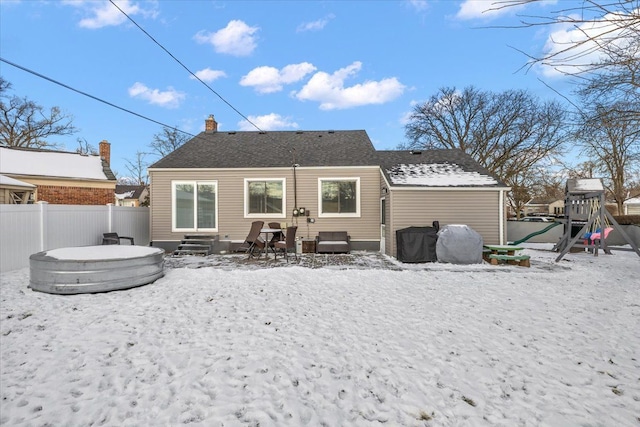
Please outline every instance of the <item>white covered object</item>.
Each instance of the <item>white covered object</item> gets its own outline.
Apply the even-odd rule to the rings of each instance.
[[[467,225],[447,225],[439,230],[436,245],[436,253],[438,262],[458,264],[471,264],[483,262],[482,256],[483,240],[481,235]]]

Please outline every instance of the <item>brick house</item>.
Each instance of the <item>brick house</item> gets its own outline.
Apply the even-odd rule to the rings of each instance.
[[[99,143],[100,156],[86,155],[70,152],[26,148],[8,147],[0,147],[0,174],[13,179],[35,186],[33,201],[45,201],[52,204],[95,205],[103,205],[114,202],[116,178],[110,168],[110,145],[106,140]]]

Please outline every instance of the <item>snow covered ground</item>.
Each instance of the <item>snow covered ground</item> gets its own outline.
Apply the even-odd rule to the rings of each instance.
[[[363,254],[351,265],[330,265],[328,256],[298,266],[279,262],[277,269],[262,261],[243,262],[233,257],[168,259],[166,276],[151,285],[103,294],[62,296],[39,293],[28,289],[28,268],[0,275],[0,424],[8,426],[168,426],[187,424],[205,426],[519,426],[638,426],[640,422],[640,258],[632,252],[616,252],[612,255],[569,254],[557,264],[549,245],[528,245],[525,253],[531,255],[531,268],[512,266],[425,264],[404,265],[379,255]]]

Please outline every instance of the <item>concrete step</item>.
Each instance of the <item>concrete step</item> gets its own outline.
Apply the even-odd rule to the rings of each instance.
[[[209,254],[209,250],[205,249],[206,250],[192,249],[178,249],[173,252],[174,257],[175,256],[186,255],[197,255],[208,256]]]
[[[205,245],[210,247],[213,245],[214,241],[215,240],[196,239],[183,239],[181,242],[182,245],[187,244],[192,244]]]
[[[207,244],[201,244],[183,243],[185,244],[180,244],[178,247],[179,250],[211,250],[211,246]]]
[[[186,240],[194,239],[209,240],[213,240],[217,239],[217,235],[201,234],[185,234],[183,238]]]

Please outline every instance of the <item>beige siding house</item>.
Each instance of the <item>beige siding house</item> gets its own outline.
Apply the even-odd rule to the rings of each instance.
[[[435,160],[427,156],[417,157],[407,152],[390,152],[376,151],[365,131],[284,131],[262,132],[219,132],[211,116],[207,121],[206,130],[149,168],[152,244],[167,250],[174,250],[186,234],[210,234],[218,236],[218,250],[232,250],[243,242],[253,221],[275,222],[298,226],[297,236],[312,239],[321,231],[347,231],[350,236],[353,250],[380,250],[395,257],[394,234],[396,229],[411,225],[422,225],[434,219],[442,223],[466,223],[477,229],[490,243],[504,242],[504,191],[509,189],[488,176],[479,184],[463,185],[456,174],[455,189],[451,184],[429,189],[424,182],[404,184],[398,183],[398,174],[392,170],[397,160],[407,157],[415,162]],[[442,150],[436,160],[464,159],[463,167],[472,167],[474,173],[481,168],[469,157],[456,150]],[[306,215],[294,215],[302,207]]]
[[[554,201],[549,204],[548,213],[549,215],[556,216],[561,217],[559,216],[564,216],[564,211],[565,203],[564,199],[560,199]]]

